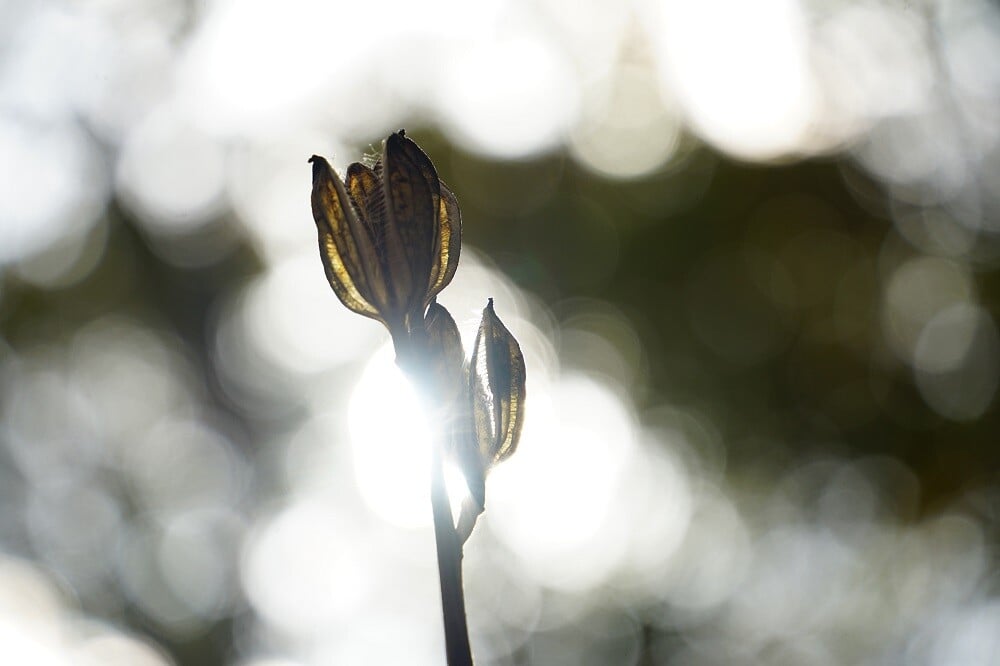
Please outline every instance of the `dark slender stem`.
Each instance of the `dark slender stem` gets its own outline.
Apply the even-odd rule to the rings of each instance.
[[[431,496],[446,645],[447,666],[473,666],[465,609],[462,576],[462,545],[455,527],[443,472],[441,433],[432,444],[431,471]],[[431,414],[436,410],[433,404],[433,387],[429,385],[429,375],[427,369],[427,360],[419,351],[419,345],[412,339],[394,340],[397,353],[397,363],[421,393],[420,398]]]
[[[462,551],[454,524],[444,479],[441,457],[436,448],[432,456],[432,485],[431,494],[445,634],[448,666],[473,666],[466,620],[461,567]]]

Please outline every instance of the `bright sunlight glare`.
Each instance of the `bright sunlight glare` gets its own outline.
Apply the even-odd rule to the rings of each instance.
[[[689,123],[707,140],[736,155],[751,158],[766,158],[782,154],[800,145],[813,113],[800,6],[792,0],[773,0],[757,3],[745,3],[733,0],[693,3],[668,0],[659,5],[655,20],[660,29],[651,34],[664,78],[665,92],[674,91],[688,114]]]
[[[391,345],[386,345],[373,355],[356,387],[349,409],[349,427],[355,467],[355,477],[361,494],[371,509],[384,520],[402,527],[415,528],[429,526],[432,518],[430,499],[430,431],[420,408],[418,396],[409,381],[396,365]],[[446,461],[444,467],[445,481],[452,507],[453,515],[457,515],[462,502],[469,493],[463,474],[457,466]]]
[[[359,381],[350,402],[348,417],[356,480],[361,494],[370,508],[384,520],[402,527],[416,528],[430,524],[430,434],[420,408],[418,395],[395,363],[391,345],[386,345],[373,355]]]
[[[603,580],[620,562],[622,541],[616,530],[628,524],[623,517],[634,514],[622,485],[622,474],[631,458],[637,455],[633,417],[617,397],[600,384],[583,375],[569,375],[531,394],[530,411],[517,455],[495,471],[488,489],[489,521],[498,538],[527,564],[526,568],[550,585],[574,590]]]

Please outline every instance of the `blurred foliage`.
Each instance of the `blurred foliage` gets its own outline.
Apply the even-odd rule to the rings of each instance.
[[[621,182],[596,178],[559,154],[517,164],[496,164],[457,152],[442,172],[462,193],[469,242],[483,249],[523,287],[540,295],[558,316],[562,304],[583,297],[603,299],[625,312],[639,331],[647,358],[643,382],[631,388],[647,406],[663,399],[701,411],[728,442],[732,475],[759,467],[778,468],[810,455],[890,454],[913,466],[925,490],[924,507],[937,507],[965,489],[996,481],[1000,455],[994,439],[1000,425],[995,408],[968,424],[949,421],[927,406],[915,387],[912,370],[884,346],[880,317],[880,290],[892,263],[920,254],[893,230],[879,186],[842,160],[828,158],[772,167],[735,162],[703,148],[692,148],[676,165],[637,181]],[[997,313],[997,272],[987,270],[976,273],[976,288],[986,308]]]
[[[421,458],[393,449],[391,368],[378,327],[342,311],[324,279],[308,209],[310,152],[328,154],[340,168],[402,124],[426,151],[461,203],[468,256],[443,297],[459,325],[492,294],[526,353],[528,405],[524,444],[491,480],[491,517],[465,556],[471,631],[484,664],[969,663],[1000,654],[996,562],[1000,523],[1000,334],[999,12],[986,1],[816,3],[542,2],[412,4],[141,1],[74,3],[13,1],[0,10],[0,373],[0,642],[25,663],[47,663],[36,650],[58,635],[52,664],[96,636],[119,641],[89,661],[102,666],[229,663],[259,666],[362,662],[394,632],[380,663],[433,663],[438,653],[432,563],[412,496],[378,497],[416,474]],[[43,638],[16,643],[27,617]],[[462,293],[464,279],[490,293]]]
[[[630,392],[641,408],[668,402],[702,415],[726,444],[727,476],[736,487],[778,477],[806,458],[889,454],[911,466],[919,478],[921,512],[945,505],[964,491],[996,483],[1000,462],[998,410],[966,423],[950,421],[930,410],[915,387],[912,371],[885,347],[880,320],[880,293],[889,263],[917,255],[887,221],[877,186],[841,160],[827,159],[772,166],[742,164],[693,145],[669,168],[628,183],[600,178],[581,170],[563,154],[549,154],[527,162],[496,162],[469,155],[428,132],[413,132],[436,159],[443,177],[460,196],[468,245],[485,253],[522,288],[539,296],[557,319],[571,318],[580,299],[600,299],[623,312],[639,332],[642,357]],[[226,249],[209,262],[185,266],[169,260],[122,206],[112,203],[99,227],[107,238],[92,272],[76,283],[46,290],[5,274],[0,302],[0,337],[15,349],[61,345],[89,322],[107,313],[124,314],[172,336],[199,374],[195,381],[211,406],[225,416],[246,456],[268,439],[266,424],[228,398],[217,385],[209,336],[220,298],[260,273],[263,263],[252,243],[226,213],[192,235],[172,237],[173,251],[189,252],[228,234]],[[156,629],[126,607],[125,617],[169,647],[180,664],[221,664],[230,650],[231,621],[227,619],[192,643]],[[999,294],[996,270],[974,274],[983,305],[996,314]],[[567,362],[601,373],[601,356],[569,351]],[[310,219],[290,221],[312,235]],[[308,170],[303,160],[303,193],[308,192]]]

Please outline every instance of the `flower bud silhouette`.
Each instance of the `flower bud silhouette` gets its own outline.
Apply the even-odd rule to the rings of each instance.
[[[435,440],[431,457],[431,497],[448,666],[472,666],[462,584],[462,549],[485,505],[485,477],[490,467],[514,453],[523,421],[525,366],[518,343],[494,313],[492,298],[484,311],[471,362],[466,364],[458,327],[448,310],[436,302],[436,295],[450,283],[456,271],[461,248],[461,215],[455,196],[439,178],[429,158],[401,130],[385,139],[382,154],[372,169],[361,163],[350,164],[343,181],[323,157],[312,155],[312,210],[318,233],[320,253],[328,281],[341,302],[352,311],[383,323],[392,337],[397,363],[422,392],[423,416]],[[460,466],[470,493],[465,499],[456,525],[445,483],[444,458]]]
[[[324,157],[314,155],[310,158],[313,168],[312,209],[318,232],[321,256],[329,282],[338,297],[350,310],[384,323],[397,344],[423,329],[424,311],[435,296],[451,281],[458,264],[461,242],[461,215],[455,196],[440,180],[432,163],[419,147],[400,130],[386,138],[381,156],[372,169],[360,163],[350,164],[343,182]]]
[[[484,465],[488,468],[508,458],[516,449],[523,424],[525,393],[525,364],[518,342],[495,314],[492,297],[483,312],[482,320],[476,339],[470,367],[470,384],[477,439]]]
[[[483,312],[468,370],[468,388],[466,408],[461,412],[469,423],[466,429],[468,436],[458,440],[454,456],[461,466],[469,488],[471,501],[463,504],[457,527],[458,538],[463,543],[469,538],[479,516],[485,509],[485,478],[491,468],[511,456],[517,448],[524,419],[525,389],[525,364],[519,343],[496,315],[492,297]]]

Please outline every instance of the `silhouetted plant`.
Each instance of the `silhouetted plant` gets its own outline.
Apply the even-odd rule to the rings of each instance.
[[[385,324],[392,338],[398,364],[418,388],[433,436],[431,493],[448,663],[453,666],[472,664],[464,604],[461,564],[463,547],[485,507],[485,477],[490,468],[515,452],[523,421],[525,393],[525,364],[517,341],[496,315],[491,297],[485,307],[470,363],[466,363],[458,329],[450,313],[436,301],[436,295],[450,283],[457,268],[461,246],[461,213],[455,196],[439,178],[430,158],[402,130],[389,136],[373,169],[359,163],[350,164],[343,182],[324,158],[313,155],[312,208],[318,231],[321,257],[331,286],[346,308]],[[452,459],[463,472],[469,490],[456,525],[445,486],[442,461]]]

